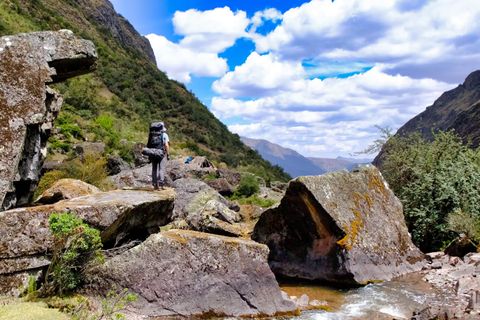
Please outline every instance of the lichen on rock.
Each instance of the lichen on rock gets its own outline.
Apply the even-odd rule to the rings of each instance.
[[[404,220],[402,205],[389,188],[380,173],[375,167],[367,166],[353,172],[342,171],[319,176],[298,177],[290,182],[285,196],[278,207],[270,209],[263,213],[256,226],[252,239],[268,245],[271,251],[269,261],[273,271],[278,275],[313,280],[321,280],[335,283],[356,285],[381,280],[387,280],[405,273],[416,271],[422,269],[424,257],[420,250],[413,245]]]
[[[56,117],[61,107],[63,101],[60,95],[46,85],[58,82],[72,77],[94,71],[97,56],[93,42],[74,37],[73,32],[66,30],[56,32],[39,32],[0,37],[0,211],[19,205],[27,204],[30,200],[39,177],[41,168],[46,154],[46,143]]]

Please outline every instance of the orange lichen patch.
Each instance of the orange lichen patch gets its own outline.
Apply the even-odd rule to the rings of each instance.
[[[347,250],[351,250],[357,239],[360,230],[364,227],[364,223],[363,218],[361,212],[356,209],[352,208],[352,211],[354,215],[354,218],[350,225],[345,227],[344,230],[346,230],[346,235],[341,239],[337,241],[337,244],[343,248]]]
[[[168,238],[173,240],[181,244],[186,244],[188,243],[187,239],[183,237],[177,233],[172,232],[168,231],[169,232],[162,232],[161,235]]]
[[[388,191],[385,186],[379,175],[371,173],[369,173],[369,177],[368,188],[371,190],[381,194],[385,197],[389,196],[388,195]]]

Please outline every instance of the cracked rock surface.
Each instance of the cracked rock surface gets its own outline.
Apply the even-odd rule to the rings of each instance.
[[[73,32],[66,30],[56,32],[52,31],[29,33],[0,37],[0,211],[28,203],[39,178],[41,169],[46,153],[46,143],[56,117],[62,105],[62,97],[46,85],[52,83],[59,82],[94,70],[97,56],[93,42],[74,37]]]
[[[98,280],[89,286],[94,292],[115,286],[129,289],[140,297],[134,306],[137,313],[143,316],[160,317],[203,315],[216,316],[251,316],[270,315],[295,312],[296,307],[293,302],[282,297],[281,291],[267,263],[268,248],[264,245],[247,240],[185,230],[172,230],[152,235],[141,244],[106,261],[104,265],[92,271],[92,278]]]

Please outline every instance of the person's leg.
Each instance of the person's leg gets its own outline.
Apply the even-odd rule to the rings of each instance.
[[[160,185],[164,186],[165,184],[165,175],[167,162],[168,160],[166,156],[160,161],[159,166],[159,181]]]
[[[158,162],[157,160],[153,160],[152,163],[152,186],[153,184],[154,188],[158,188],[158,177],[157,173],[158,167]]]

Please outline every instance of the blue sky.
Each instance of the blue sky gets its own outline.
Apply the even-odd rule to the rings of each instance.
[[[302,1],[260,0],[254,1],[188,0],[113,0],[114,7],[135,26],[137,30],[148,38],[156,54],[157,64],[170,78],[183,82],[221,120],[234,132],[253,138],[263,138],[298,151],[306,156],[346,156],[367,146],[378,134],[375,125],[397,128],[431,104],[442,92],[457,86],[470,72],[480,68],[480,7],[477,0],[392,0],[388,1],[366,0],[320,0]]]

